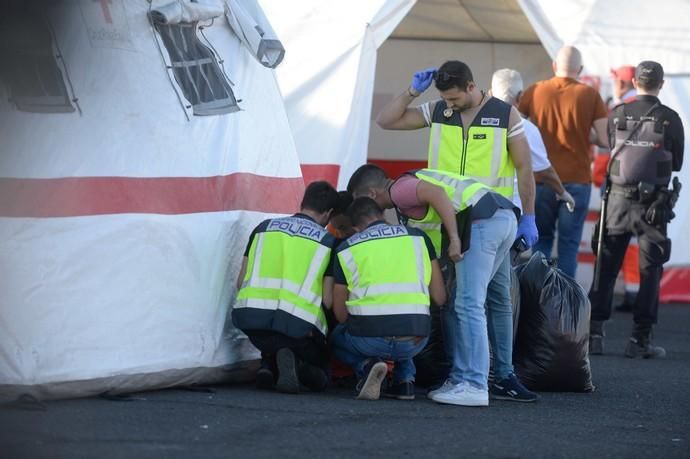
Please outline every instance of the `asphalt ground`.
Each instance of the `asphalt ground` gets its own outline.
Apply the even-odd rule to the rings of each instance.
[[[629,314],[617,313],[607,331],[607,355],[590,357],[596,390],[590,394],[544,392],[536,405],[492,400],[489,408],[471,408],[439,405],[426,399],[420,389],[415,401],[380,400],[375,402],[354,400],[352,390],[335,389],[319,394],[288,395],[254,390],[251,386],[216,386],[193,391],[177,389],[134,394],[124,401],[91,398],[0,407],[0,458],[144,458],[285,457],[317,458],[360,457],[451,457],[528,458],[593,457],[647,458],[690,457],[690,305],[662,305],[659,325],[656,330],[656,342],[666,347],[669,356],[664,360],[629,360],[622,355],[632,320]]]

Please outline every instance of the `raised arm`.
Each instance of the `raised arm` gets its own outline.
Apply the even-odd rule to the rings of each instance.
[[[409,108],[410,103],[430,86],[433,80],[436,68],[429,68],[415,73],[410,86],[384,107],[377,116],[376,121],[379,126],[384,129],[395,130],[412,130],[424,127],[426,123],[422,114],[417,108]]]
[[[417,97],[412,95],[408,88],[389,103],[382,110],[377,116],[376,121],[381,128],[389,130],[412,130],[419,129],[425,126],[425,120],[420,110],[416,108],[408,108],[409,104]]]

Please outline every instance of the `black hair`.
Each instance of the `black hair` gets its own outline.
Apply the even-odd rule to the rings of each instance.
[[[345,215],[348,207],[352,204],[353,200],[352,194],[347,191],[338,191],[338,198],[336,206],[334,206],[332,216],[341,215]]]
[[[306,189],[301,204],[301,209],[308,209],[319,213],[323,213],[334,208],[338,202],[338,192],[327,181],[316,181],[309,184]]]
[[[347,186],[347,191],[352,194],[364,194],[374,187],[385,187],[388,177],[383,169],[373,164],[366,164],[357,169],[353,174],[350,179]]]
[[[366,223],[372,219],[382,219],[383,215],[382,211],[375,201],[368,197],[359,197],[353,201],[347,210],[347,215],[351,220],[353,225],[358,227],[360,229]]]
[[[439,67],[435,79],[435,86],[440,91],[445,91],[455,87],[463,91],[466,91],[470,82],[474,82],[473,76],[471,70],[465,63],[456,60],[452,60],[446,62]]]

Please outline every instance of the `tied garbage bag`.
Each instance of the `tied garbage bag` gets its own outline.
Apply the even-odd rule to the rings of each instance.
[[[520,284],[520,305],[519,320],[513,355],[513,361],[516,372],[522,382],[531,390],[548,391],[590,392],[594,390],[588,354],[589,325],[591,306],[584,290],[575,280],[550,265],[541,252],[536,252],[526,263],[516,268]]]
[[[442,330],[440,307],[432,306],[430,310],[431,320],[431,332],[427,344],[423,350],[414,357],[414,361],[416,369],[416,374],[415,381],[416,385],[423,387],[430,387],[442,383],[447,377],[450,370],[450,363],[447,355],[445,351]]]

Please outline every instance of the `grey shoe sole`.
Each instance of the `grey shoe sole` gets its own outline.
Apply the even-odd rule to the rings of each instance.
[[[625,356],[632,359],[640,357],[644,359],[652,359],[650,358],[664,359],[666,356],[666,352],[664,348],[660,347],[655,347],[655,352],[649,352],[633,343],[631,341],[626,347],[625,352]]]
[[[276,355],[278,370],[278,379],[275,387],[277,391],[285,393],[299,393],[299,382],[296,369],[296,363],[294,354],[290,349],[284,348],[278,351]]]
[[[531,399],[521,399],[513,397],[501,395],[494,395],[490,393],[489,395],[490,399],[495,400],[499,400],[516,402],[525,403],[534,403],[538,401],[539,397]]]
[[[382,397],[391,399],[404,400],[415,400],[415,394],[399,394],[391,393],[384,391],[381,394]]]
[[[381,389],[381,385],[387,373],[387,365],[383,362],[378,362],[373,365],[359,393],[356,398],[359,400],[378,400],[380,397]]]

